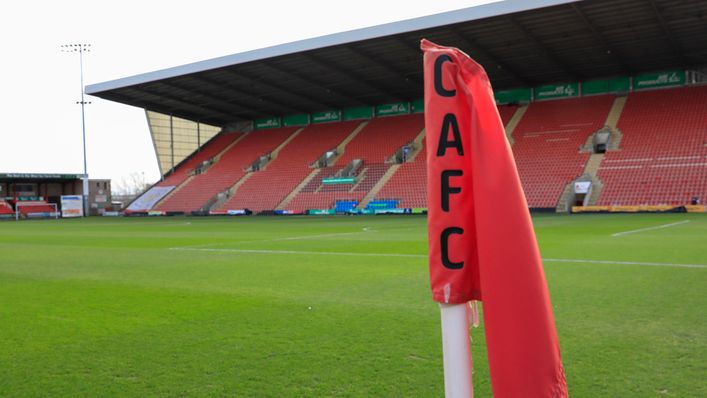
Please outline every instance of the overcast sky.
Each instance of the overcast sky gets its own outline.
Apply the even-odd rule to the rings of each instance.
[[[0,42],[4,53],[0,78],[0,109],[3,117],[0,126],[0,172],[57,173],[83,173],[80,106],[75,103],[80,99],[79,58],[77,53],[61,53],[60,45],[74,43],[91,43],[92,51],[86,54],[84,80],[87,85],[207,59],[288,42],[492,2],[488,0],[381,1],[377,0],[341,1],[218,1],[206,0],[185,2],[156,0],[90,1],[9,1],[4,3],[0,19]],[[86,108],[88,171],[91,178],[110,178],[116,182],[133,172],[144,173],[150,183],[160,178],[158,168],[143,110],[93,97],[87,97],[93,103]]]

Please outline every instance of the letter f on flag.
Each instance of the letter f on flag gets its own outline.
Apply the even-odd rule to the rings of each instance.
[[[465,303],[474,300],[482,301],[492,390],[495,398],[544,398],[567,397],[567,389],[546,281],[527,205],[511,150],[497,110],[490,82],[483,68],[458,49],[440,46],[423,39],[420,45],[424,53],[425,124],[427,137],[429,266],[433,300],[441,303],[445,357],[445,390],[448,397],[471,395],[471,375],[466,375],[469,388],[455,386],[455,371],[467,360],[470,373],[470,356],[459,363],[453,357],[461,350],[468,351],[468,314]],[[467,322],[455,323],[466,327],[466,345],[452,346],[454,338],[447,334],[452,329],[444,312],[461,304],[465,307],[461,315]]]

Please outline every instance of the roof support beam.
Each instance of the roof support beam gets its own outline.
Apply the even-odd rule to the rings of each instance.
[[[212,114],[226,116],[230,118],[232,116],[222,110],[211,107],[210,106],[187,102],[182,99],[170,94],[159,92],[147,86],[143,86],[135,89],[142,91],[147,94],[155,97],[158,101],[162,99],[166,99],[168,103],[179,104],[174,109],[181,109],[185,110],[194,109],[198,109],[206,111]]]
[[[417,46],[411,43],[402,36],[398,35],[393,37],[398,43],[407,48],[420,57],[420,64],[422,64],[422,52],[419,45],[419,40]],[[418,68],[411,76],[419,76],[424,79],[423,72],[422,68]],[[416,78],[417,81],[423,81],[419,79],[421,78]]]
[[[285,112],[300,113],[306,112],[301,108],[286,104],[277,100],[262,97],[262,96],[249,90],[244,90],[242,86],[237,86],[227,82],[219,81],[200,75],[198,79],[218,88],[222,88],[224,87],[236,94],[236,95],[248,97],[254,100],[255,103],[271,104]],[[234,98],[230,98],[225,100],[228,103],[236,104],[243,108],[247,107],[239,104],[243,103]],[[250,106],[248,109],[252,112],[257,113],[267,114],[256,107]]]
[[[362,101],[355,95],[342,89],[333,89],[315,80],[308,76],[306,76],[302,73],[296,72],[293,70],[288,70],[272,64],[271,62],[263,61],[262,63],[267,67],[283,75],[294,77],[310,85],[318,88],[328,93],[334,94],[348,102],[352,101],[363,104],[366,103]]]
[[[686,66],[686,62],[682,52],[676,42],[673,36],[671,31],[657,6],[654,0],[648,0],[655,17],[667,39],[670,49],[673,54],[679,60],[681,68]]]
[[[543,55],[543,57],[549,60],[562,70],[571,80],[579,80],[580,78],[577,73],[570,69],[567,65],[557,58],[557,56],[551,51],[534,35],[528,29],[523,26],[512,16],[506,16],[505,19],[521,33],[533,43]]]
[[[247,81],[249,83],[267,87],[272,90],[285,93],[285,94],[299,98],[311,104],[322,107],[320,109],[330,109],[335,107],[335,106],[305,94],[295,92],[285,86],[275,83],[254,78],[252,75],[244,74],[242,71],[236,72],[225,70],[227,74],[234,76]]]
[[[359,74],[352,71],[348,71],[341,67],[336,65],[329,61],[326,61],[315,55],[302,53],[302,56],[311,62],[323,68],[332,70],[336,73],[344,76],[358,84],[365,87],[368,90],[376,93],[382,96],[388,96],[392,94],[398,95],[397,92],[386,85],[378,84],[386,90],[384,90],[374,85],[369,83]]]
[[[416,78],[406,74],[398,68],[393,66],[389,63],[386,63],[378,60],[376,56],[370,53],[369,51],[358,48],[352,45],[349,45],[344,47],[353,53],[357,56],[364,59],[369,62],[375,64],[376,66],[386,70],[392,75],[398,77],[402,79],[406,82],[418,86],[422,86],[423,82]]]
[[[525,86],[533,86],[535,82],[531,82],[514,68],[501,61],[487,49],[475,40],[471,39],[462,33],[456,28],[450,26],[450,31],[462,42],[464,46],[469,48],[471,52],[476,53],[490,60],[511,76],[514,79],[518,81]]]
[[[198,118],[200,122],[206,122],[210,120],[219,120],[223,118],[220,116],[224,114],[220,112],[200,113],[189,110],[183,107],[155,106],[153,102],[146,101],[135,97],[117,92],[111,92],[111,100],[116,97],[119,102],[131,104],[144,108],[145,110],[149,110],[165,114],[175,114],[176,116],[195,121],[197,119],[196,115],[199,114],[204,115]],[[179,110],[185,111],[180,113]],[[153,96],[155,94],[149,94]]]
[[[577,15],[583,22],[593,35],[598,42],[607,50],[609,54],[619,66],[621,73],[626,74],[630,74],[632,70],[630,70],[616,51],[606,40],[602,34],[597,30],[588,18],[581,9],[578,3],[572,3],[571,6]]]
[[[229,107],[224,107],[223,104],[234,105],[234,104],[245,111],[253,112],[257,112],[257,109],[235,102],[234,99],[219,96],[217,97],[211,93],[207,93],[202,90],[195,89],[191,87],[187,87],[183,85],[170,80],[160,82],[160,84],[173,88],[195,94],[202,98],[207,99],[208,103],[201,105],[208,105],[216,107],[225,111],[230,114],[234,110]],[[201,79],[195,77],[195,81]]]

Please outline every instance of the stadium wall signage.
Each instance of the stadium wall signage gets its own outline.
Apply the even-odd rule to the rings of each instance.
[[[648,88],[679,86],[686,84],[686,71],[666,71],[636,75],[632,78],[625,76],[579,82],[570,82],[539,86],[532,88],[519,88],[494,91],[495,101],[497,105],[529,103],[534,100],[569,98],[588,95],[594,95],[616,93],[628,93],[631,89],[638,90]],[[297,126],[303,126],[313,123],[322,123],[353,120],[362,120],[380,117],[424,112],[424,102],[421,98],[410,102],[402,102],[324,111],[307,114],[288,115],[281,118],[277,117],[258,119],[253,122],[256,130],[262,129]],[[0,174],[0,179],[5,175]]]
[[[281,127],[281,122],[279,117],[273,117],[271,118],[261,119],[255,120],[255,129],[262,129],[277,128]]]
[[[375,116],[388,116],[405,114],[409,113],[410,108],[409,107],[409,103],[403,102],[398,103],[384,104],[375,106]]]
[[[538,100],[546,99],[563,98],[575,97],[579,95],[579,83],[565,83],[567,84],[549,85],[536,87],[535,92],[535,99]]]
[[[634,88],[636,89],[660,87],[685,85],[685,73],[682,71],[668,71],[668,72],[637,75],[634,79]]]
[[[323,123],[341,121],[341,112],[337,110],[331,110],[329,111],[325,111],[312,113],[312,123]]]

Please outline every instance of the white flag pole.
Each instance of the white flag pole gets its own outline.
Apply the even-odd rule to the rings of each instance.
[[[445,398],[473,398],[472,365],[469,328],[470,324],[469,306],[465,304],[440,304],[443,346],[445,393]]]

